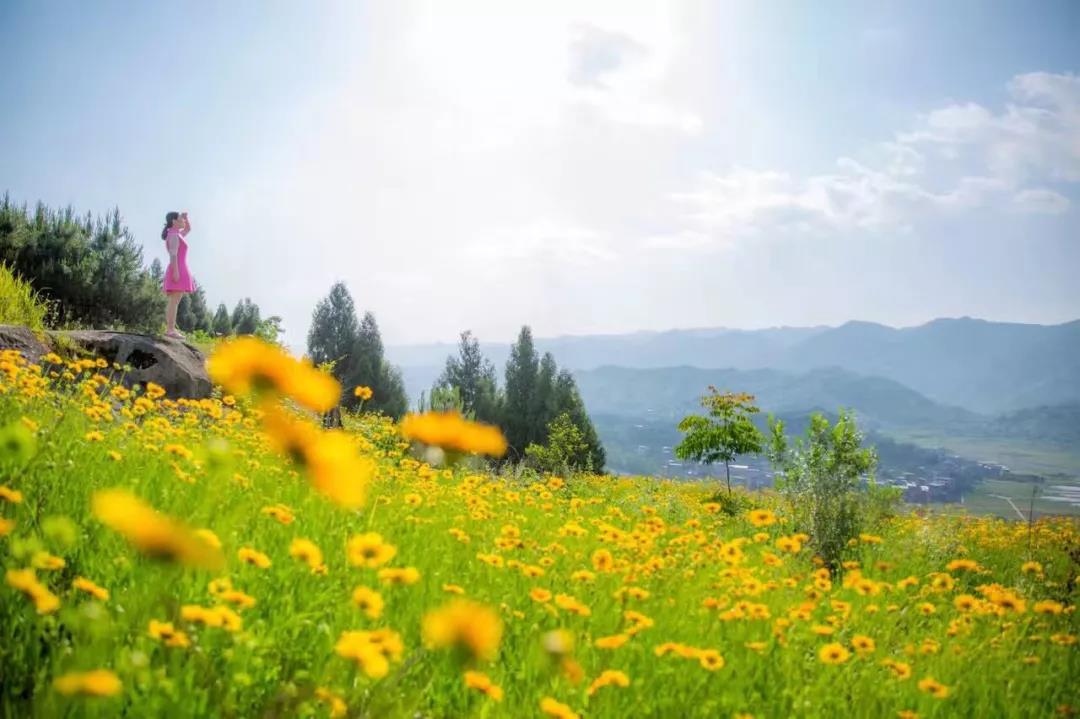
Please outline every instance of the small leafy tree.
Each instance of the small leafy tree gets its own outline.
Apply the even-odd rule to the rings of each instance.
[[[715,387],[709,386],[709,395],[702,397],[701,403],[708,411],[708,416],[692,415],[686,417],[678,424],[678,430],[687,434],[674,449],[674,454],[679,458],[710,464],[722,461],[725,465],[728,494],[731,495],[730,463],[739,455],[758,454],[763,451],[763,436],[752,421],[752,416],[761,410],[753,404],[754,396],[743,393],[719,392]]]
[[[842,410],[834,426],[820,413],[813,414],[804,438],[798,439],[792,447],[784,432],[784,423],[769,416],[771,435],[767,454],[776,471],[775,480],[776,486],[787,500],[796,526],[806,529],[817,552],[834,575],[841,569],[843,557],[850,541],[859,535],[864,519],[861,505],[873,495],[863,491],[863,478],[869,479],[869,488],[873,490],[872,475],[878,459],[873,449],[862,447],[862,437],[851,414]]]
[[[528,462],[540,471],[569,473],[574,470],[592,470],[592,463],[588,443],[582,431],[574,422],[569,413],[562,413],[548,424],[547,430],[548,436],[546,446],[533,443],[527,446],[525,453]]]

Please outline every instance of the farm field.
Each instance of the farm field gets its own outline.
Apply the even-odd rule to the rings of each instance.
[[[0,546],[6,579],[0,590],[0,717],[214,716],[387,717],[991,717],[1070,716],[1080,710],[1077,604],[1080,534],[1075,518],[1047,518],[1030,525],[991,516],[909,513],[885,521],[853,541],[844,573],[833,577],[815,561],[812,539],[793,524],[775,493],[740,493],[740,510],[727,514],[716,483],[678,483],[654,478],[491,474],[470,460],[434,467],[419,459],[409,438],[444,448],[426,459],[487,450],[498,441],[473,424],[415,417],[399,425],[371,413],[348,416],[345,430],[323,431],[310,418],[339,388],[312,369],[251,343],[214,356],[211,375],[225,387],[204,401],[170,400],[152,386],[131,392],[118,384],[123,368],[52,356],[33,366],[11,351],[0,356]]]

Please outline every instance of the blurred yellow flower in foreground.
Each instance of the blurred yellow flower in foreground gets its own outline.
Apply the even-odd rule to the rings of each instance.
[[[24,570],[7,570],[5,578],[8,585],[20,591],[35,604],[35,608],[39,614],[46,614],[56,611],[60,606],[60,600],[46,586],[38,582],[32,569]]]
[[[341,394],[340,384],[332,377],[318,370],[308,362],[293,357],[280,348],[253,337],[242,337],[222,344],[208,360],[207,367],[211,378],[232,394],[246,394],[250,392],[275,392],[290,397],[305,407],[318,412],[326,412],[338,405]]]
[[[425,614],[422,623],[422,632],[425,644],[430,648],[454,648],[465,651],[471,659],[490,660],[496,656],[502,638],[503,624],[497,613],[488,606],[467,600],[455,600]]]
[[[409,414],[401,421],[401,430],[405,437],[446,450],[464,453],[481,454],[500,457],[506,453],[507,443],[500,430],[496,427],[467,420],[457,412],[429,412],[421,415]]]
[[[81,695],[101,697],[115,696],[122,691],[122,684],[116,674],[108,670],[100,669],[87,672],[75,672],[64,675],[54,680],[54,688],[60,693],[66,695]]]
[[[92,510],[99,520],[122,535],[144,553],[155,558],[177,561],[187,565],[215,568],[222,564],[222,557],[219,551],[200,538],[185,525],[157,512],[134,495],[124,490],[113,489],[96,492],[92,498]]]
[[[305,469],[315,489],[343,507],[354,509],[363,505],[368,486],[375,475],[375,464],[370,458],[361,456],[349,436],[339,431],[323,431],[309,422],[292,418],[281,410],[269,408],[263,418],[263,425],[269,437],[278,450],[288,455]]]

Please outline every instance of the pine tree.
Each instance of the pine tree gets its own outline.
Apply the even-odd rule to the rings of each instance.
[[[572,375],[568,370],[561,370],[558,375],[555,382],[554,398],[555,416],[567,414],[580,431],[587,447],[588,469],[597,473],[602,472],[606,461],[606,453],[581,398]]]
[[[529,417],[529,432],[528,443],[541,443],[547,441],[548,425],[556,416],[556,402],[555,385],[558,369],[553,355],[548,351],[543,357],[540,363],[534,392],[531,398]]]
[[[259,326],[261,320],[258,306],[253,303],[250,298],[244,298],[239,301],[234,309],[231,319],[232,327],[235,334],[240,335],[250,335],[255,334]]]
[[[467,330],[460,334],[458,357],[448,356],[444,371],[436,382],[434,389],[452,389],[457,391],[464,414],[479,421],[498,425],[500,418],[499,407],[500,399],[498,394],[495,365],[483,357],[477,339]]]
[[[358,323],[353,299],[343,283],[337,282],[332,286],[328,295],[317,304],[312,316],[312,323],[307,337],[308,353],[315,365],[335,362],[334,374],[340,381],[351,369],[346,366],[353,350],[358,336]]]
[[[232,332],[232,325],[230,316],[226,304],[220,303],[213,319],[212,328],[213,334],[217,336],[229,336]]]
[[[533,407],[533,397],[537,380],[539,360],[533,342],[531,330],[528,326],[523,326],[517,341],[511,348],[505,371],[505,411],[503,429],[508,443],[518,458],[522,457],[525,449],[532,437],[536,434],[531,427],[531,411]]]
[[[370,312],[366,312],[361,320],[351,354],[348,373],[344,378],[346,406],[352,406],[356,400],[352,396],[351,391],[353,387],[362,385],[371,387],[374,396],[364,406],[396,418],[404,415],[408,408],[408,400],[405,391],[403,378],[399,369],[390,365],[384,358],[384,348],[375,316]]]

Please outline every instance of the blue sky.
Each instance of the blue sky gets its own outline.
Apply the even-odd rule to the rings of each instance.
[[[336,279],[347,282],[360,308],[375,311],[388,343],[448,340],[469,327],[484,340],[508,340],[524,322],[542,336],[698,326],[753,327],[839,323],[854,318],[910,326],[942,315],[1050,323],[1080,318],[1080,42],[1080,6],[1073,2],[654,3],[622,1],[601,3],[407,2],[381,3],[152,3],[6,2],[0,5],[0,94],[1,188],[17,199],[102,212],[117,205],[150,259],[166,256],[157,237],[165,210],[186,208],[192,215],[191,266],[213,303],[250,296],[268,313],[283,315],[289,341],[300,349],[314,304]]]

